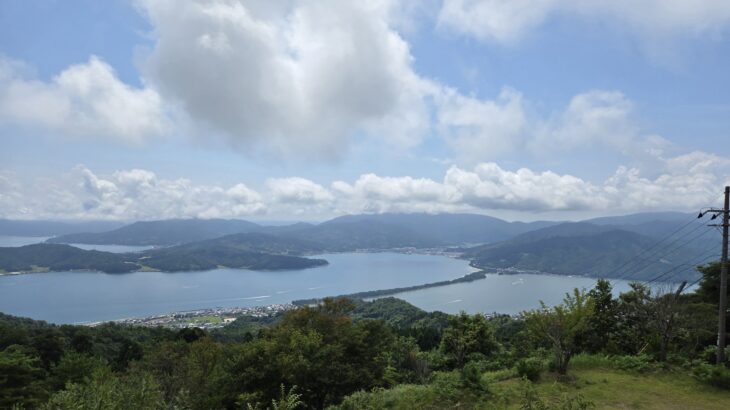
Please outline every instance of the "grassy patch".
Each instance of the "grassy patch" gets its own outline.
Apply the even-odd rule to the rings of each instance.
[[[572,382],[558,382],[555,374],[546,374],[541,382],[534,385],[539,396],[549,402],[555,402],[565,397],[573,397],[579,394],[596,405],[596,409],[730,409],[730,394],[726,391],[710,387],[699,383],[688,374],[662,371],[649,374],[641,374],[605,368],[572,368]],[[519,382],[515,379],[502,383],[499,387],[509,393],[509,404],[507,408],[516,409],[520,407],[519,390]]]
[[[585,402],[593,403],[596,409],[624,409],[669,410],[704,409],[711,410],[730,409],[730,392],[702,384],[685,372],[674,372],[658,370],[647,373],[632,372],[611,368],[612,362],[599,358],[588,358],[570,371],[568,381],[559,381],[555,373],[544,373],[540,381],[531,385],[533,394],[549,408],[564,408],[566,401],[577,402],[579,397]],[[474,409],[521,409],[525,395],[526,382],[515,377],[514,371],[484,372],[482,379],[488,383],[488,393],[465,390],[447,382],[448,377],[439,379],[428,385],[400,385],[390,389],[377,389],[372,392],[359,392],[348,397],[338,409],[440,409],[451,408]],[[600,367],[589,368],[589,362]],[[442,376],[457,376],[447,373]]]
[[[209,323],[214,324],[218,324],[223,322],[223,319],[221,317],[210,315],[205,315],[207,316],[203,316],[193,317],[188,320],[192,323],[198,324]]]

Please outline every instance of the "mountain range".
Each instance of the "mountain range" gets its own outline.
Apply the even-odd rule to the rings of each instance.
[[[103,232],[70,233],[49,239],[48,244],[71,244],[75,243],[153,246],[157,248],[126,257],[119,266],[118,256],[109,256],[106,261],[117,269],[123,265],[132,270],[147,269],[171,271],[211,269],[220,266],[256,269],[282,269],[315,266],[324,262],[302,257],[321,253],[372,250],[447,248],[460,251],[475,267],[517,270],[532,270],[552,273],[647,279],[675,268],[674,278],[695,277],[691,264],[700,262],[702,256],[719,244],[716,235],[705,235],[699,220],[692,225],[695,216],[681,213],[663,212],[590,219],[582,222],[509,222],[489,216],[466,214],[391,214],[342,216],[319,224],[300,223],[277,226],[267,226],[241,220],[216,220],[185,219],[157,221],[140,221]],[[675,249],[669,244],[648,255],[641,254],[683,226],[678,238],[691,231],[686,244]],[[99,260],[99,253],[89,253],[89,260]],[[47,248],[50,253],[60,252],[55,248]],[[695,231],[705,237],[695,237]],[[0,268],[4,259],[0,253]]]

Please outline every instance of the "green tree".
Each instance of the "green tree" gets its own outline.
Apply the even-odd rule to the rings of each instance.
[[[93,374],[95,370],[105,366],[102,360],[85,354],[77,353],[73,351],[69,351],[64,355],[56,365],[52,367],[51,371],[50,384],[54,390],[59,390],[65,387],[69,383],[81,383],[88,377]]]
[[[627,292],[622,293],[619,297],[617,309],[617,335],[616,339],[621,352],[628,354],[637,354],[646,350],[650,343],[652,335],[654,331],[651,324],[652,318],[652,306],[653,300],[650,289],[646,285],[634,282],[630,284],[631,290]]]
[[[233,347],[228,354],[231,358],[227,364],[227,388],[228,406],[235,402],[244,403],[265,403],[277,398],[281,384],[297,386],[304,402],[315,408],[322,408],[338,402],[346,395],[355,391],[384,385],[384,374],[388,362],[387,353],[394,335],[382,321],[364,320],[354,323],[348,315],[353,305],[347,301],[327,299],[321,306],[298,309],[285,315],[279,324],[261,334],[259,338],[251,342]]]
[[[471,315],[462,312],[451,318],[449,326],[444,330],[440,346],[440,350],[447,358],[451,366],[455,368],[462,368],[471,354],[478,353],[488,357],[491,356],[499,350],[500,346],[494,335],[494,331],[484,315],[479,314]]]
[[[703,302],[710,303],[716,306],[719,304],[719,291],[721,266],[720,262],[714,262],[698,267],[698,271],[702,274],[702,278],[699,283],[698,289],[695,291],[695,295]],[[728,287],[728,295],[730,295],[730,287]]]
[[[567,373],[569,361],[580,350],[579,341],[584,337],[584,333],[588,328],[588,324],[593,312],[593,300],[583,291],[575,289],[572,295],[567,294],[562,304],[549,308],[541,301],[541,309],[524,313],[528,331],[539,339],[548,341],[552,346],[556,370],[559,374],[563,375]]]
[[[612,287],[609,281],[604,279],[598,279],[595,287],[588,292],[589,297],[593,300],[593,313],[588,321],[588,327],[585,333],[586,338],[585,342],[585,346],[588,351],[592,353],[596,353],[605,350],[610,342],[614,339],[617,326],[617,300],[613,298],[612,291]]]
[[[0,352],[0,408],[10,408],[14,405],[26,406],[31,408],[36,406],[47,396],[42,384],[42,380],[45,373],[41,367],[41,362],[39,358],[31,354],[20,345],[12,345]]]
[[[301,399],[301,394],[296,393],[296,385],[287,391],[282,383],[280,387],[280,394],[279,399],[272,399],[271,406],[266,409],[269,410],[294,410],[301,407],[304,407],[304,403]],[[263,408],[263,406],[259,404],[253,405],[247,402],[247,410],[258,410]]]
[[[108,368],[101,368],[96,370],[88,380],[79,384],[69,384],[67,388],[56,393],[40,408],[44,410],[90,410],[94,409],[117,410],[137,409],[142,410],[156,410],[165,408],[162,394],[151,375],[144,373],[132,373],[126,376],[117,376]]]

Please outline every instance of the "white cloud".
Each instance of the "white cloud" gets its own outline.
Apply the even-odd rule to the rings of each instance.
[[[590,90],[573,96],[564,109],[542,117],[535,114],[528,115],[527,103],[521,93],[509,88],[504,88],[495,100],[468,97],[448,88],[442,88],[435,98],[437,110],[437,123],[438,130],[462,164],[472,164],[502,158],[518,152],[523,157],[527,156],[540,157],[562,155],[578,150],[596,150],[602,152],[608,150],[635,158],[660,156],[671,144],[659,136],[643,134],[635,119],[634,103],[622,93],[614,90]]]
[[[266,184],[273,201],[280,203],[309,204],[314,204],[330,202],[334,199],[333,195],[325,188],[307,179],[296,177],[285,178],[267,179]]]
[[[624,153],[635,151],[637,146],[651,140],[658,142],[657,137],[644,137],[632,118],[633,104],[627,97],[618,91],[600,90],[592,90],[573,97],[564,111],[555,118],[537,124],[534,131],[534,137],[527,143],[532,151],[543,152],[547,151],[553,153],[557,150],[564,152],[572,149],[590,147],[609,148]]]
[[[476,162],[496,158],[503,154],[511,152],[524,143],[526,137],[525,133],[528,125],[523,106],[521,94],[511,89],[504,89],[495,101],[483,100],[462,95],[452,89],[444,89],[437,99],[439,108],[437,118],[438,126],[440,131],[455,152],[462,158],[472,162]]]
[[[128,219],[208,218],[243,217],[259,214],[267,210],[260,195],[243,184],[237,184],[229,188],[213,185],[201,185],[185,179],[168,180],[159,178],[150,171],[137,169],[118,171],[107,177],[100,176],[83,166],[78,166],[68,174],[56,180],[24,185],[25,189],[21,196],[31,209],[27,214],[36,218]],[[10,217],[21,217],[12,208],[3,208],[3,213]]]
[[[108,176],[99,176],[83,166],[76,167],[70,174],[55,179],[20,183],[12,173],[0,173],[0,218],[112,219],[219,218],[246,218],[264,214],[280,218],[324,218],[339,214],[397,212],[470,212],[511,211],[535,215],[559,212],[569,216],[573,213],[596,214],[658,210],[692,210],[717,203],[722,187],[730,182],[730,159],[703,152],[692,152],[675,157],[661,158],[661,171],[655,176],[644,175],[639,169],[621,166],[612,176],[601,183],[590,182],[573,175],[527,169],[507,170],[492,162],[478,164],[472,168],[449,167],[442,180],[404,176],[381,176],[365,173],[352,182],[334,181],[327,188],[310,180],[298,177],[269,179],[265,183],[266,189],[259,193],[241,182],[229,187],[201,184],[185,179],[161,179],[150,171],[134,169],[118,171]]]
[[[625,153],[656,148],[639,131],[631,119],[632,104],[621,92],[595,89],[575,96],[564,110],[544,117],[527,115],[527,98],[507,86],[493,100],[466,94],[415,73],[408,44],[395,29],[414,24],[408,21],[418,4],[391,0],[368,2],[323,1],[264,2],[232,0],[199,0],[184,2],[169,0],[138,0],[139,7],[152,23],[154,44],[141,59],[144,88],[132,87],[120,81],[110,66],[92,55],[88,63],[72,66],[47,82],[32,79],[16,61],[0,60],[0,122],[46,128],[62,134],[107,137],[138,143],[150,136],[168,133],[176,135],[192,134],[200,139],[223,135],[248,155],[269,154],[286,158],[330,159],[340,156],[352,141],[364,136],[367,143],[388,147],[413,148],[435,133],[444,139],[452,157],[464,166],[500,159],[517,152],[552,153],[595,145]],[[507,8],[506,15],[524,17],[555,2],[514,2],[444,3],[444,8],[462,8],[475,20],[487,10]],[[167,118],[175,107],[175,124]]]
[[[330,157],[338,155],[349,139],[359,132],[372,133],[388,131],[386,141],[409,144],[417,143],[428,124],[427,112],[421,98],[423,82],[412,70],[409,46],[388,24],[397,14],[392,2],[344,2],[335,0],[319,2],[248,2],[223,0],[182,2],[167,0],[146,0],[138,2],[154,27],[155,44],[144,65],[149,79],[167,99],[179,102],[193,119],[225,134],[238,144],[255,142],[279,153],[299,156]]]
[[[669,37],[683,35],[691,35],[714,34],[726,29],[730,23],[730,2],[723,0],[522,0],[444,0],[438,18],[439,25],[455,32],[474,37],[480,40],[502,43],[511,43],[517,41],[530,31],[540,26],[554,15],[563,15],[602,20],[628,27],[635,32],[651,40],[655,40],[659,37]]]
[[[133,88],[120,81],[111,66],[93,55],[87,63],[70,66],[48,82],[35,79],[27,73],[28,69],[18,62],[0,57],[0,123],[41,128],[73,137],[82,136],[114,139],[137,143],[148,137],[163,134],[168,127],[161,100],[156,92],[148,88]]]
[[[523,32],[541,24],[551,10],[559,1],[555,0],[444,0],[438,18],[438,24],[459,33],[471,35],[480,40],[507,43],[514,42],[523,36]]]

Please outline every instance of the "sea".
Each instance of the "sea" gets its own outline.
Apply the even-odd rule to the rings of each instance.
[[[158,272],[140,272],[120,274],[70,271],[0,276],[0,312],[62,324],[77,324],[137,317],[145,317],[172,312],[221,307],[240,307],[288,303],[294,300],[335,296],[366,291],[404,287],[455,279],[474,271],[467,261],[446,256],[384,252],[380,253],[341,253],[316,255],[329,261],[329,265],[302,270],[280,271],[256,271],[233,269],[168,273]],[[422,309],[429,311],[515,314],[540,307],[540,300],[549,305],[560,303],[566,294],[576,288],[590,289],[597,279],[579,276],[562,276],[546,274],[489,274],[485,279],[400,293],[391,296],[403,299]],[[137,252],[148,248],[111,245],[75,245],[80,247],[115,252]],[[0,237],[0,246],[19,246],[40,242],[47,238]],[[615,293],[629,290],[628,281],[612,281]]]

